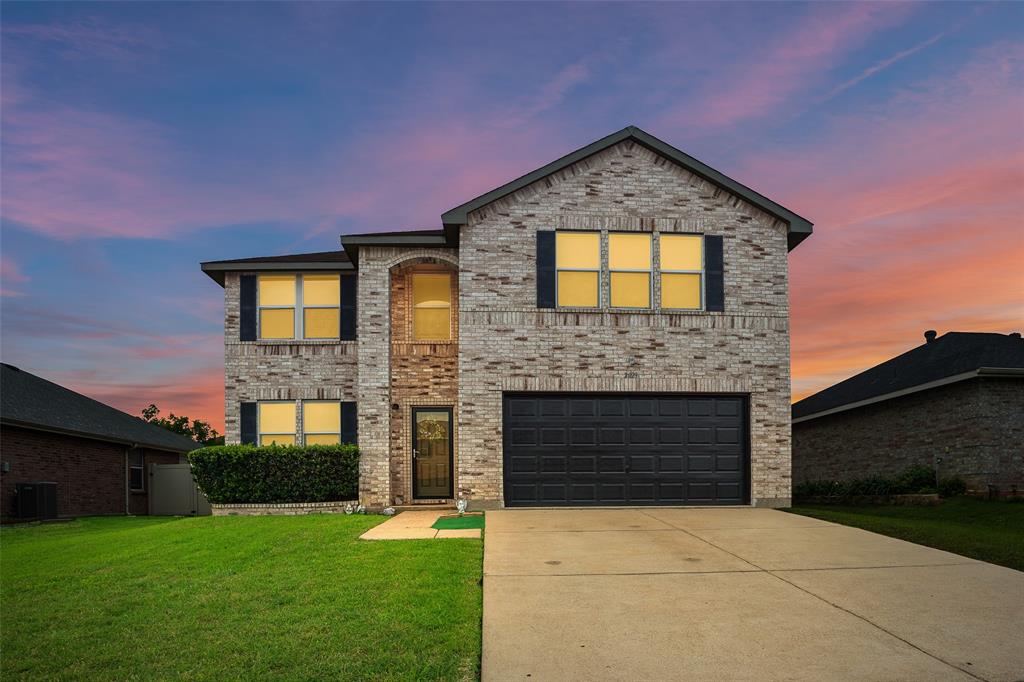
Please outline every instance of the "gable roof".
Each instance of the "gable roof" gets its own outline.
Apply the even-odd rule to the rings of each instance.
[[[79,436],[129,445],[136,445],[175,452],[186,452],[199,448],[199,444],[186,437],[157,426],[11,365],[2,362],[0,370],[0,422],[9,425]]]
[[[354,269],[349,255],[343,250],[332,251],[235,259],[227,260],[201,262],[201,270],[223,287],[224,285],[224,273],[230,271],[263,270],[343,270]]]
[[[793,423],[807,420],[942,385],[981,376],[1024,376],[1024,341],[1019,334],[950,332],[799,401],[792,406]]]
[[[788,247],[790,251],[812,233],[813,226],[811,222],[740,183],[635,126],[627,127],[577,150],[519,178],[475,198],[448,211],[442,215],[442,223],[450,239],[457,239],[458,227],[467,223],[469,213],[512,193],[584,159],[624,141],[631,140],[653,151],[782,221],[788,225]]]

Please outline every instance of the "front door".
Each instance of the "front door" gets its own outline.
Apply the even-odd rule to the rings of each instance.
[[[418,499],[431,498],[442,498],[447,499],[452,497],[452,460],[453,444],[452,421],[452,408],[420,407],[412,410],[413,424],[412,434],[413,460],[413,497]]]

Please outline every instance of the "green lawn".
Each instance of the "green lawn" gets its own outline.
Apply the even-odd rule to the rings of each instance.
[[[966,498],[949,499],[937,506],[850,506],[816,505],[796,506],[787,511],[856,527],[1024,571],[1024,504],[1018,502],[988,501]]]
[[[300,517],[96,518],[27,527],[6,527],[0,531],[0,611],[2,618],[0,676],[4,679],[277,679],[300,680],[475,679],[479,676],[482,544],[480,540],[360,541],[356,537],[385,518],[370,516],[313,515]]]

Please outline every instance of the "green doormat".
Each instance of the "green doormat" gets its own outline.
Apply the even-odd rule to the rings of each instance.
[[[433,525],[432,528],[440,530],[473,529],[483,529],[485,526],[483,514],[467,514],[461,517],[456,515],[440,517]]]

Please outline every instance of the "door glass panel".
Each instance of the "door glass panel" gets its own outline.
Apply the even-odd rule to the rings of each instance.
[[[447,410],[415,409],[413,437],[415,480],[414,498],[448,498],[452,496],[451,481],[451,412]]]

